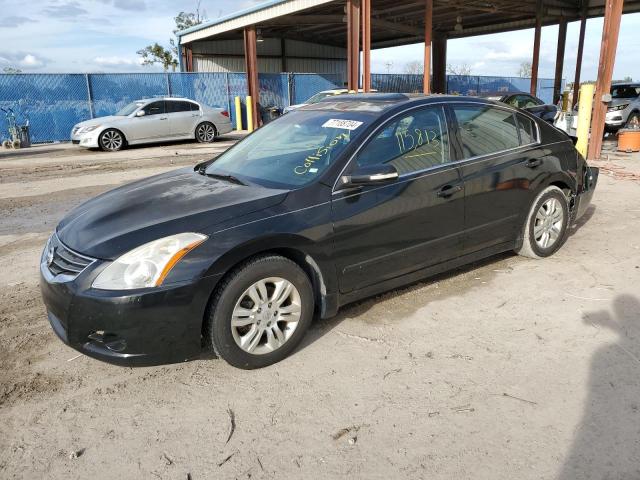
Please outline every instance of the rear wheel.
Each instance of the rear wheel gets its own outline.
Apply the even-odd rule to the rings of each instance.
[[[235,367],[246,369],[261,368],[280,361],[289,355],[301,341],[312,320],[314,308],[314,297],[310,281],[306,274],[297,264],[281,256],[270,255],[253,259],[234,270],[216,291],[208,315],[205,338],[217,355]]]
[[[217,131],[215,127],[212,123],[208,122],[203,122],[196,127],[196,140],[201,143],[209,143],[214,142],[217,136]]]
[[[108,129],[101,133],[99,140],[99,144],[100,148],[104,151],[118,151],[122,149],[125,144],[125,140],[123,134],[119,131],[115,129]]]
[[[567,199],[562,190],[554,185],[545,189],[536,197],[529,212],[524,229],[522,246],[515,252],[521,255],[536,259],[550,256],[558,250],[565,241],[569,218],[569,211]]]

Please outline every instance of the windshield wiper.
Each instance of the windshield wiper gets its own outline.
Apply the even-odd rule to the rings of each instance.
[[[199,174],[200,173],[209,177],[218,179],[225,180],[238,185],[247,186],[246,184],[236,177],[235,176],[226,174],[208,173],[206,171],[200,170]]]

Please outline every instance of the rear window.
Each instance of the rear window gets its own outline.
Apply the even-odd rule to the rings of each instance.
[[[532,120],[524,116],[525,115],[516,114],[519,130],[520,130],[521,142],[522,145],[526,145],[534,143],[537,141],[537,132],[534,125]]]
[[[520,143],[518,130],[516,126],[514,114],[510,111],[486,105],[466,105],[464,106],[455,106],[453,110],[458,124],[465,159],[491,154],[519,147]]]

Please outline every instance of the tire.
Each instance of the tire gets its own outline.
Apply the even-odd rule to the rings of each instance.
[[[569,220],[569,209],[567,199],[562,190],[555,186],[548,186],[535,199],[529,212],[524,226],[522,246],[516,250],[517,254],[527,257],[537,259],[548,257],[555,253],[565,242]],[[556,208],[551,208],[552,204]]]
[[[200,143],[213,143],[217,139],[218,133],[215,125],[210,122],[201,122],[196,128],[195,134],[196,140]]]
[[[115,129],[107,129],[101,133],[99,137],[98,143],[101,150],[109,152],[113,152],[118,151],[124,148],[126,144],[126,141],[124,136],[119,130]]]
[[[640,113],[636,112],[632,112],[628,118],[625,126],[628,128],[635,123],[640,124]]]
[[[304,271],[294,262],[281,256],[269,255],[254,258],[239,266],[226,277],[213,295],[206,318],[205,341],[216,354],[233,366],[243,369],[254,369],[269,366],[287,357],[301,341],[313,318],[314,306],[314,295],[310,280]],[[290,291],[286,289],[286,281],[293,287]],[[261,282],[266,287],[263,291],[260,286]]]

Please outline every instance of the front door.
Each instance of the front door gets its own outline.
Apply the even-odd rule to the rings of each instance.
[[[332,206],[335,240],[335,255],[340,281],[340,290],[344,293],[356,290],[437,264],[460,254],[462,245],[461,239],[464,222],[464,193],[458,169],[450,163],[448,126],[444,108],[440,106],[427,106],[410,110],[388,121],[356,155],[346,170],[347,175],[359,167],[380,164],[391,164],[399,171],[399,178],[389,185],[363,187],[359,190],[339,190],[333,193]]]
[[[140,116],[136,116],[131,119],[131,127],[128,136],[128,141],[145,141],[170,137],[171,133],[170,126],[166,112],[164,99],[148,103],[143,109],[146,115]]]

